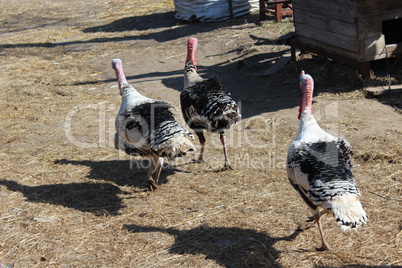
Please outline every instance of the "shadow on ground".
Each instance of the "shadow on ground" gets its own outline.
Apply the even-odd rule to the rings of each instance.
[[[85,33],[98,32],[117,32],[137,30],[145,31],[146,30],[176,26],[179,22],[174,18],[175,12],[165,12],[161,13],[157,13],[141,16],[137,16],[129,17],[117,20],[105,25],[100,25],[83,29],[82,31]]]
[[[109,181],[114,183],[87,182],[83,183],[53,184],[34,186],[23,185],[15,181],[9,180],[1,180],[0,185],[7,187],[10,191],[19,192],[30,202],[48,203],[67,207],[86,212],[90,212],[98,216],[105,215],[115,216],[119,214],[119,210],[123,208],[122,199],[119,195],[129,195],[133,192],[126,192],[121,190],[118,186],[122,186],[129,185],[141,188],[146,192],[147,186],[145,179],[149,166],[149,160],[123,160],[101,161],[82,161],[61,159],[55,161],[54,164],[65,165],[70,165],[87,166],[91,168],[88,178],[96,180]],[[165,164],[159,180],[159,185],[169,182],[167,177],[177,172],[186,172]]]
[[[123,225],[127,230],[134,233],[151,232],[161,232],[166,233],[175,237],[175,243],[170,247],[168,251],[173,254],[190,254],[197,255],[201,254],[205,255],[207,259],[215,260],[218,264],[227,267],[281,267],[277,261],[280,252],[274,248],[274,244],[279,241],[293,241],[303,230],[299,228],[293,233],[288,236],[282,237],[271,237],[265,234],[251,229],[247,229],[223,227],[216,227],[200,226],[196,228],[187,230],[180,230],[172,228],[166,229],[155,227],[132,225]]]
[[[55,184],[35,186],[30,186],[22,185],[15,181],[9,180],[1,180],[0,185],[6,186],[10,191],[19,192],[23,194],[27,201],[31,202],[48,203],[67,207],[86,212],[90,212],[98,216],[105,215],[118,215],[118,211],[123,207],[121,200],[117,195],[122,194],[129,194],[118,189],[120,188],[109,183],[81,183],[59,184]]]
[[[88,178],[96,180],[110,181],[120,186],[130,186],[142,188],[146,191],[147,184],[145,179],[151,163],[147,159],[137,160],[133,159],[127,160],[114,160],[104,161],[82,160],[75,160],[61,159],[55,161],[54,164],[65,165],[69,165],[86,166],[90,168],[90,172],[87,176]],[[168,176],[172,175],[176,172],[186,172],[165,164],[161,172],[158,185],[164,184],[168,182]]]
[[[375,76],[376,76],[376,80],[371,81],[371,86],[375,86],[382,87],[386,89],[388,85],[400,85],[399,88],[402,88],[402,62],[401,57],[394,57],[396,58],[385,59],[379,60],[371,63],[371,69]],[[375,98],[380,102],[386,105],[393,107],[397,113],[402,114],[402,93],[395,91],[389,90],[384,94],[379,96],[375,96],[367,95],[367,98]]]

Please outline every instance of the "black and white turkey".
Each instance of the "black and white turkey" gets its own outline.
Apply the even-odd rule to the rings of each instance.
[[[171,160],[178,156],[185,155],[187,151],[196,150],[189,138],[192,138],[192,134],[175,120],[173,113],[169,109],[174,107],[164,101],[160,101],[143,96],[131,85],[127,81],[123,71],[122,61],[119,59],[112,59],[112,66],[115,71],[118,84],[122,98],[121,105],[115,122],[116,130],[114,143],[116,148],[126,152],[131,155],[137,155],[149,158],[150,162],[150,167],[146,179],[151,191],[157,190],[158,181],[165,157]],[[156,170],[155,175],[155,179],[151,178],[155,168]]]
[[[204,134],[204,130],[220,134],[220,139],[223,146],[224,158],[224,166],[222,170],[231,169],[228,158],[226,144],[226,139],[224,131],[230,128],[232,124],[237,123],[240,119],[239,109],[237,104],[226,91],[216,76],[209,79],[202,78],[197,72],[197,68],[195,56],[197,45],[197,38],[189,38],[187,45],[187,54],[184,71],[184,88],[180,96],[182,113],[187,125],[195,132],[199,139],[201,145],[200,154],[197,161],[202,163],[206,140]]]
[[[355,184],[351,161],[352,149],[348,142],[344,139],[332,136],[320,128],[312,113],[312,103],[314,84],[313,78],[302,71],[299,79],[303,97],[300,104],[299,113],[300,124],[298,134],[294,141],[290,144],[287,157],[287,170],[288,178],[292,186],[296,189],[312,211],[313,217],[318,226],[321,239],[321,245],[317,250],[329,250],[330,248],[325,240],[320,220],[322,215],[331,212],[343,230],[353,229],[367,222],[367,216],[359,200],[359,191]]]

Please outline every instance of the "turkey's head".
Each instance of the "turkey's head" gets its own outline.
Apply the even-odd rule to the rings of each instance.
[[[305,74],[304,70],[302,70],[300,74],[299,81],[299,85],[302,91],[302,99],[300,104],[299,111],[298,119],[300,119],[301,115],[301,114],[304,110],[308,108],[309,109],[311,114],[312,114],[312,101],[314,86],[314,81],[310,74]]]
[[[192,37],[191,39],[190,37],[187,43],[187,55],[185,63],[186,65],[190,59],[197,71],[197,65],[195,57],[195,55],[198,43],[197,39]]]
[[[123,71],[123,67],[121,59],[117,58],[112,60],[112,67],[115,71],[116,77],[118,81],[119,91],[120,95],[122,95],[122,94],[121,88],[123,83],[127,84],[127,81]]]

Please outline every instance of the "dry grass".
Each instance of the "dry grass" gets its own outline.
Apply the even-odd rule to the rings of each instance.
[[[292,28],[291,24],[279,26],[271,22],[256,26],[256,15],[219,23],[179,24],[172,19],[173,1],[33,1],[6,1],[0,12],[2,42],[0,46],[2,69],[1,81],[0,162],[2,168],[0,186],[0,266],[29,267],[364,267],[401,265],[402,244],[401,197],[402,192],[401,151],[402,118],[398,112],[401,96],[385,97],[379,101],[365,97],[361,86],[380,81],[374,75],[371,80],[362,81],[353,69],[319,58],[304,55],[300,61],[290,64],[273,77],[254,76],[266,68],[288,47],[273,40]],[[151,193],[145,190],[146,161],[119,154],[112,146],[114,117],[120,102],[109,60],[115,57],[122,57],[128,79],[143,93],[151,97],[163,98],[178,106],[185,41],[190,35],[196,35],[200,41],[199,55],[200,72],[206,75],[217,74],[242,104],[243,121],[228,133],[230,159],[235,170],[216,173],[224,162],[218,135],[207,134],[206,164],[191,164],[192,156],[173,162],[163,170],[158,193]],[[369,224],[357,232],[343,233],[330,216],[323,221],[327,239],[335,250],[330,252],[315,252],[319,236],[314,224],[304,222],[311,213],[287,181],[285,167],[286,150],[297,129],[297,106],[300,95],[297,85],[297,75],[301,69],[308,70],[316,80],[317,89],[314,109],[322,127],[348,138],[355,149],[354,163],[357,183],[362,193],[362,202],[370,218]],[[400,83],[401,75],[396,65],[391,71],[392,78]],[[71,135],[66,130],[68,118],[72,118]],[[327,109],[336,104],[335,115]]]

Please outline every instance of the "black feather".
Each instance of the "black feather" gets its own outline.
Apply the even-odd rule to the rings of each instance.
[[[187,124],[193,129],[205,129],[212,132],[217,132],[221,133],[225,129],[229,129],[231,125],[237,122],[240,118],[238,107],[236,103],[225,90],[216,76],[209,79],[198,82],[191,86],[183,90],[180,96],[183,116]]]
[[[190,136],[191,134],[176,121],[173,114],[169,109],[174,107],[171,105],[162,101],[157,101],[150,103],[144,103],[130,108],[124,115],[124,120],[125,128],[129,130],[136,127],[141,133],[147,144],[149,144],[152,151],[144,151],[141,147],[137,147],[131,144],[125,144],[125,153],[132,155],[138,155],[145,156],[152,153],[157,154],[154,148],[158,148],[162,144],[174,136],[179,133],[186,133]]]
[[[326,200],[335,196],[345,194],[358,194],[359,192],[353,179],[351,159],[352,151],[351,147],[340,138],[338,141],[329,142],[303,143],[296,149],[294,155],[288,161],[294,165],[298,165],[303,173],[307,174],[310,188],[307,194],[315,202]]]

